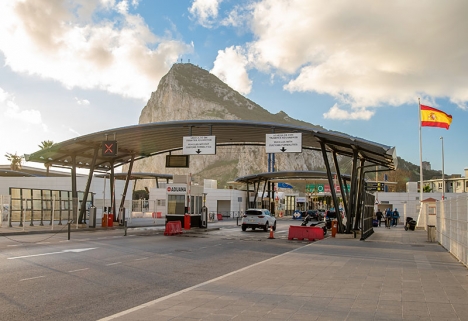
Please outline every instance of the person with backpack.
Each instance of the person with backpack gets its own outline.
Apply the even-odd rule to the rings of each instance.
[[[395,208],[395,210],[393,212],[392,217],[393,219],[392,226],[395,226],[396,227],[398,223],[399,217],[400,219],[399,211],[398,213],[397,208]]]
[[[386,226],[389,230],[390,228],[390,226],[392,222],[393,214],[390,208],[387,208],[386,211]]]

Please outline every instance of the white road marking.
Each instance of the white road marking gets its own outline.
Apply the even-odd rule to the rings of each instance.
[[[148,257],[143,257],[145,258],[141,258],[135,259],[135,261],[144,260],[148,259]]]
[[[38,242],[35,244],[50,244],[50,242]]]
[[[90,268],[82,268],[84,269],[80,269],[68,271],[68,273],[72,273],[82,271],[88,270]]]
[[[31,280],[40,278],[44,278],[46,276],[39,276],[35,277],[22,279],[21,278],[20,282],[23,281]]]
[[[14,244],[12,245],[8,245],[6,246],[13,247],[20,246],[22,245]]]
[[[86,248],[82,249],[76,249],[64,250],[59,252],[55,252],[45,253],[39,254],[29,255],[14,257],[6,258],[11,260],[16,259],[25,258],[42,256],[59,254],[70,253],[68,252],[78,253],[90,250],[97,249],[95,248]]]
[[[123,262],[114,262],[116,263],[112,263],[106,264],[106,266],[110,266],[120,264]]]

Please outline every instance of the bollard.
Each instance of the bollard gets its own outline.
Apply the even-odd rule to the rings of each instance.
[[[68,240],[70,240],[71,225],[69,220],[67,224],[68,224]]]
[[[337,222],[335,219],[332,223],[332,237],[335,237],[337,232]]]
[[[124,236],[127,236],[127,221],[124,221]]]

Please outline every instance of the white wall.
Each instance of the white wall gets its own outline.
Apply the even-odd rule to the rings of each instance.
[[[374,194],[379,202],[379,208],[386,208],[387,205],[391,205],[393,209],[397,208],[400,213],[403,223],[406,217],[412,217],[415,219],[418,217],[419,213],[420,200],[419,202],[420,193],[415,192],[411,193],[395,193],[391,192],[387,193],[380,192]],[[429,198],[433,198],[437,200],[441,200],[441,193],[423,193],[423,200]],[[444,195],[447,198],[452,198],[458,196],[456,193],[448,193]]]
[[[218,212],[218,200],[230,201],[230,207],[229,211],[234,213],[241,212],[245,211],[246,197],[246,193],[243,191],[232,189],[213,189],[205,188],[204,193],[207,193],[206,200],[206,207],[208,208],[208,212]],[[242,198],[240,203],[239,198]]]

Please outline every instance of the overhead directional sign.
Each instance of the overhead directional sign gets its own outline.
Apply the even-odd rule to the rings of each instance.
[[[365,183],[365,190],[368,191],[384,191],[385,184],[383,183],[376,182],[374,183]]]
[[[297,153],[302,152],[302,133],[283,133],[279,134],[266,134],[266,144],[265,142],[266,153]]]
[[[183,155],[205,155],[216,154],[216,136],[183,136]]]

